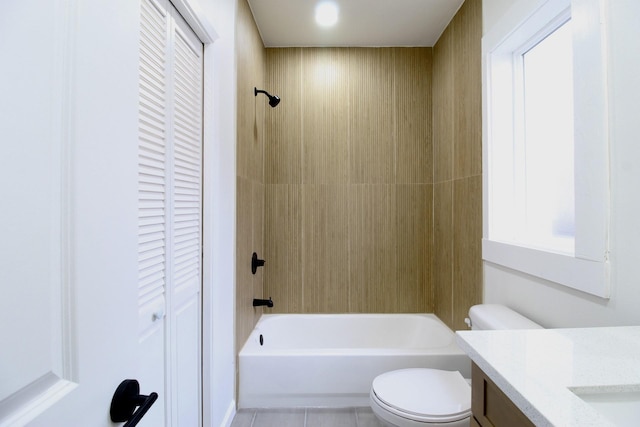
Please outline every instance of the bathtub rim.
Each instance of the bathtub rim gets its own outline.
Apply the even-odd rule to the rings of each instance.
[[[465,354],[455,342],[455,332],[450,328],[434,313],[263,313],[238,352],[238,357],[272,354],[292,354],[296,353],[300,355],[317,354],[311,352],[320,350],[322,354],[330,355],[334,352],[342,352],[370,354],[370,352],[386,351],[388,355],[397,354],[432,352],[439,353],[438,349],[445,350],[453,348],[458,349],[461,354]],[[272,320],[282,319],[286,317],[301,318],[306,317],[323,318],[356,317],[364,318],[369,317],[415,317],[428,319],[444,329],[450,335],[451,340],[447,345],[434,347],[405,347],[401,348],[387,347],[334,347],[303,349],[293,347],[287,348],[262,348],[255,343],[259,342],[260,326],[264,327]]]

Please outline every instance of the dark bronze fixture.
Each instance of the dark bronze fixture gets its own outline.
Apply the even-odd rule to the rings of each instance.
[[[268,306],[266,307],[272,308],[274,305],[273,300],[272,302],[271,296],[268,300],[264,299],[253,299],[253,307],[264,306]]]
[[[265,260],[261,259],[258,259],[257,253],[255,251],[252,255],[251,268],[252,274],[254,274],[255,276],[258,267],[261,267],[265,265]]]
[[[254,96],[258,96],[258,93],[262,93],[266,95],[269,99],[269,105],[273,108],[277,106],[280,102],[280,98],[276,95],[271,95],[267,92],[263,90],[258,90],[258,89],[254,87]]]

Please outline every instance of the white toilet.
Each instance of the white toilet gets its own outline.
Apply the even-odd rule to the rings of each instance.
[[[450,371],[422,368],[394,370],[381,374],[373,380],[370,395],[370,406],[377,417],[386,427],[466,427],[470,426],[471,406],[471,390],[470,381],[466,379],[457,371]],[[541,326],[508,308],[502,305],[492,304],[480,304],[470,308],[469,313],[471,327],[475,330],[520,329],[541,329]]]

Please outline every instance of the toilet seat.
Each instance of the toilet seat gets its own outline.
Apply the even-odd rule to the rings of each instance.
[[[377,404],[386,410],[400,417],[424,423],[446,423],[461,420],[471,416],[471,389],[468,383],[458,371],[447,371],[423,368],[416,369],[405,369],[384,373],[375,378],[372,385],[371,396]]]

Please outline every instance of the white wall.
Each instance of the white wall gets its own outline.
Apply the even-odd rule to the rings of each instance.
[[[636,22],[640,17],[640,3],[636,0],[605,0],[608,17],[609,54],[608,63],[609,74],[610,192],[611,202],[610,223],[611,297],[607,300],[595,297],[488,263],[484,262],[484,302],[503,303],[519,311],[546,327],[575,327],[617,325],[640,325],[640,223],[640,142],[638,138],[638,122],[637,105],[640,95],[640,30]],[[485,35],[513,3],[503,0],[483,0],[483,18]]]
[[[204,16],[213,26],[218,36],[217,40],[205,50],[205,90],[212,94],[213,103],[205,106],[205,116],[213,119],[206,125],[204,154],[205,158],[204,234],[204,297],[211,303],[212,311],[204,313],[205,333],[211,333],[210,347],[204,349],[205,364],[204,381],[204,426],[229,426],[235,413],[235,372],[234,323],[235,291],[236,143],[236,58],[235,52],[236,0],[191,0],[194,5],[198,5]]]

